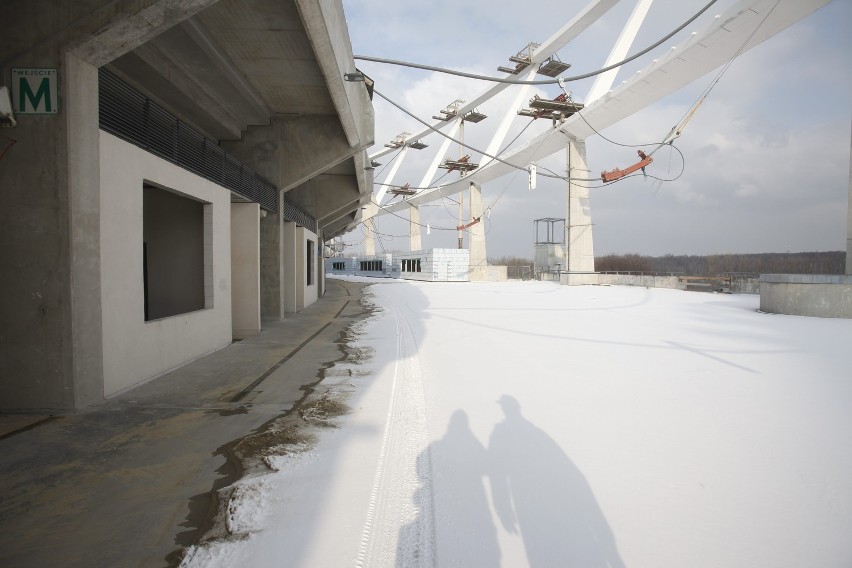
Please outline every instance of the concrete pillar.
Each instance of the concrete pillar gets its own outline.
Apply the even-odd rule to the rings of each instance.
[[[258,334],[261,329],[260,284],[260,209],[257,203],[231,203],[231,285],[232,331],[233,339],[244,339]]]
[[[420,217],[419,207],[415,206],[411,206],[409,209],[409,251],[414,252],[422,250]]]
[[[375,228],[374,217],[364,221],[365,240],[364,241],[364,252],[365,256],[373,256],[376,254],[375,239]]]
[[[585,141],[574,140],[569,143],[567,151],[568,171],[569,180],[567,194],[566,229],[566,242],[568,253],[568,272],[594,272],[594,255],[592,229],[592,223],[588,182],[582,180],[589,179],[590,175],[586,160],[586,148]]]
[[[268,214],[260,219],[260,278],[261,282],[260,297],[261,317],[276,320],[281,319],[284,313],[283,304],[283,292],[282,283],[284,276],[283,253],[283,232],[284,224],[281,211],[277,213]]]
[[[474,183],[470,183],[470,212],[471,220],[478,218],[482,220],[469,228],[470,233],[469,244],[470,253],[469,263],[470,269],[470,273],[469,277],[471,281],[487,281],[488,277],[486,244],[485,240],[481,188],[481,187]]]
[[[68,173],[67,186],[70,215],[70,258],[71,326],[73,357],[74,407],[80,408],[101,400],[104,394],[102,321],[101,306],[100,196],[98,74],[97,68],[68,52],[65,56],[65,78],[68,131]]]
[[[12,66],[57,68],[61,84],[59,114],[41,116],[17,115],[17,128],[3,132],[17,141],[0,163],[0,263],[5,273],[0,282],[0,350],[0,409],[74,409],[102,400],[104,393],[100,269],[100,190],[97,68],[55,45],[45,47],[44,52],[13,62]]]

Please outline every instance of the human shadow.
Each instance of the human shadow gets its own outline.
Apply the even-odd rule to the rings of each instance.
[[[585,477],[551,437],[522,416],[520,405],[515,398],[504,394],[499,401],[506,418],[496,425],[489,440],[490,476],[493,505],[503,526],[510,533],[519,533],[523,540],[529,566],[533,568],[556,567],[573,567],[594,568],[598,567],[623,568],[624,564],[618,552],[613,534]]]
[[[467,413],[457,409],[450,418],[446,434],[418,457],[417,470],[420,484],[413,496],[419,515],[413,522],[402,527],[399,532],[396,567],[400,568],[414,566],[433,566],[438,558],[440,567],[479,568],[500,567],[500,551],[485,489],[488,462],[487,451],[470,429]]]

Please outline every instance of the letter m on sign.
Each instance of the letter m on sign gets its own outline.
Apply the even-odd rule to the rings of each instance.
[[[34,68],[12,68],[12,102],[15,114],[58,114],[58,74],[56,69]]]

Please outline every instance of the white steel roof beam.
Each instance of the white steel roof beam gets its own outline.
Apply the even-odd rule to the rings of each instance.
[[[445,138],[440,148],[434,158],[429,168],[420,183],[419,188],[427,187],[432,181],[442,160],[448,151],[449,146],[452,141],[451,138],[455,135],[459,128],[462,119],[458,117],[452,120],[452,125],[448,134],[449,138]]]
[[[561,29],[533,52],[531,67],[536,68],[541,63],[583,32],[615,5],[620,0],[594,0],[588,5]],[[458,114],[462,116],[474,108],[489,100],[511,85],[507,83],[496,83],[482,94],[458,109]],[[406,139],[413,142],[433,132],[432,128],[425,128]],[[369,159],[376,159],[389,153],[391,149],[385,148],[371,155]],[[444,128],[447,124],[443,121],[439,121],[432,124],[434,128]],[[512,78],[513,74],[506,74],[505,78]]]
[[[609,93],[593,102],[582,111],[583,118],[574,114],[556,129],[551,129],[532,139],[522,146],[503,155],[501,159],[523,168],[529,163],[563,150],[570,139],[585,139],[595,133],[586,123],[586,120],[599,130],[608,127],[665,97],[724,64],[737,54],[741,47],[743,52],[754,47],[820,8],[832,0],[779,0],[777,4],[769,0],[740,0],[702,32],[695,34]],[[493,161],[463,179],[420,194],[409,200],[405,205],[419,205],[463,191],[471,180],[483,184],[516,169],[501,162]],[[396,204],[379,210],[379,214],[394,212],[400,209]],[[755,28],[762,22],[761,28],[755,33]]]
[[[377,194],[375,201],[379,205],[387,192],[389,187],[406,156],[410,146],[406,145],[400,153],[384,181]]]
[[[522,106],[523,102],[527,95],[530,85],[524,85],[519,89],[515,98],[511,104],[487,148],[485,153],[492,156],[497,155],[515,118],[517,118],[517,109]],[[536,74],[536,68],[532,67],[524,78],[526,80],[530,80]],[[493,159],[483,155],[480,166],[481,168]]]
[[[625,59],[630,48],[654,0],[640,0],[637,4],[616,42],[603,67],[607,67]],[[586,106],[610,90],[620,68],[615,68],[597,76],[584,102]]]

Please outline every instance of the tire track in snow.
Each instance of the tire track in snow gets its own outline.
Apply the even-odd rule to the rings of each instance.
[[[412,331],[404,312],[395,301],[391,300],[389,308],[395,318],[397,335],[397,352],[390,400],[376,472],[356,565],[365,568],[430,568],[436,565],[433,522],[431,458],[428,451],[426,409],[419,358]]]

